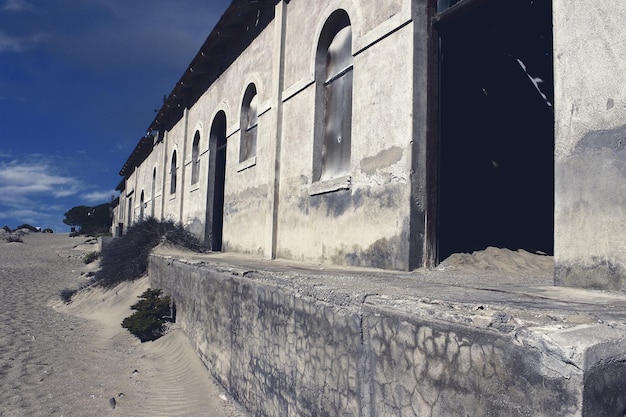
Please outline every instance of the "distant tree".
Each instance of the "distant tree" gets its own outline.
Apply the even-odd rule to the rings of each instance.
[[[107,232],[110,228],[112,220],[112,215],[110,205],[110,203],[105,203],[100,205],[92,207],[86,206],[78,206],[74,207],[64,214],[63,223],[73,227],[78,226],[81,233],[88,234]]]
[[[63,219],[63,223],[73,227],[77,226],[81,227],[88,222],[89,214],[90,207],[82,205],[72,208],[64,214],[65,218]]]

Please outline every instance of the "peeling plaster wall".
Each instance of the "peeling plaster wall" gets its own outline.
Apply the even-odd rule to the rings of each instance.
[[[408,269],[411,144],[413,137],[413,32],[410,16],[410,2],[387,2],[375,5],[364,2],[334,1],[312,5],[306,2],[292,2],[288,5],[286,42],[288,46],[310,44],[308,54],[287,54],[285,68],[286,100],[283,119],[277,247],[277,257],[314,262],[396,269]],[[338,6],[349,12],[353,30],[354,73],[350,183],[349,189],[341,189],[319,194],[313,194],[313,161],[315,86],[312,82],[315,44],[309,39],[316,39],[327,17]]]
[[[187,143],[184,162],[185,178],[186,183],[185,186],[186,197],[183,205],[182,222],[186,229],[192,233],[202,241],[204,238],[206,215],[206,206],[208,186],[208,175],[209,147],[208,136],[209,132],[206,119],[198,116],[198,109],[195,105],[189,111],[187,135]],[[196,132],[198,132],[200,137],[198,153],[199,161],[199,166],[198,181],[192,184],[192,176],[193,164],[192,151],[193,143]]]
[[[164,173],[165,177],[163,193],[164,203],[163,214],[163,218],[169,220],[182,223],[181,214],[181,205],[186,193],[188,189],[188,185],[185,180],[184,171],[184,166],[186,125],[186,119],[184,114],[180,121],[165,133],[164,145],[165,143],[164,155],[164,159],[161,163],[161,168],[165,167]],[[172,170],[172,157],[175,150],[176,152],[176,192],[171,194]]]
[[[135,190],[136,197],[133,198],[135,209],[135,219],[138,219],[140,214],[140,196],[143,189],[144,194],[144,217],[148,217],[152,215],[152,206],[154,202],[154,217],[159,219],[161,212],[161,202],[162,196],[163,174],[162,169],[164,144],[161,142],[154,146],[153,150],[143,163],[137,168],[135,174],[137,178],[137,190]],[[154,189],[154,196],[152,193],[152,174],[156,167],[156,179]]]
[[[119,223],[123,223],[125,230],[129,225],[129,220],[128,218],[130,198],[132,198],[132,218],[131,225],[140,219],[141,211],[141,193],[144,192],[144,209],[143,213],[144,217],[151,217],[160,218],[162,211],[162,196],[163,178],[162,165],[164,144],[162,142],[155,144],[152,151],[146,158],[128,177],[125,184],[125,189],[120,195],[120,203],[116,211],[113,221],[113,227],[117,228]],[[154,191],[152,187],[153,181],[152,174],[156,167],[156,177],[154,181]]]
[[[617,1],[607,2],[575,2],[553,0],[554,38],[555,114],[556,126],[555,149],[555,282],[559,285],[615,290],[626,290],[626,154],[626,84],[622,81],[626,70],[626,46],[623,23],[626,18],[626,3]]]
[[[507,324],[506,314],[495,314],[489,325],[482,325],[460,310],[412,300],[393,301],[387,297],[333,289],[304,280],[297,281],[234,268],[229,270],[152,255],[149,268],[151,285],[171,295],[177,307],[177,319],[209,371],[232,396],[256,416],[372,416],[535,416],[540,417],[622,415],[626,402],[623,392],[626,370],[623,351],[623,331],[600,325],[584,325],[570,329],[518,327]]]
[[[227,131],[227,146],[224,206],[223,250],[264,255],[266,248],[266,222],[269,215],[269,205],[267,192],[270,172],[274,163],[270,149],[270,139],[273,132],[272,115],[276,110],[272,98],[273,85],[277,80],[273,80],[274,26],[277,22],[273,21],[252,43],[204,94],[197,106],[212,108],[217,107],[226,111]],[[255,83],[259,105],[258,114],[257,143],[255,162],[240,163],[240,114],[245,90],[250,83]],[[207,120],[207,130],[211,127],[212,120]]]
[[[125,181],[125,189],[120,195],[120,202],[114,214],[113,224],[113,228],[112,232],[116,233],[119,223],[122,223],[125,231],[129,225],[128,218],[128,205],[130,201],[129,197],[132,198],[132,220],[131,224],[135,222],[139,219],[141,213],[140,200],[142,190],[144,193],[144,217],[148,217],[152,216],[158,219],[162,218],[163,196],[163,155],[166,145],[162,141],[154,144],[152,151],[141,164],[141,165],[135,168]],[[154,190],[153,187],[153,173],[156,168],[156,176],[154,180]]]
[[[396,0],[380,3],[352,0],[330,0],[317,2],[294,1],[279,3],[276,7],[284,21],[275,18],[267,26],[164,135],[164,142],[157,157],[158,189],[163,191],[157,217],[181,222],[190,231],[203,239],[207,220],[208,165],[210,158],[208,138],[214,118],[219,111],[226,113],[227,141],[222,250],[315,262],[406,270],[412,265],[421,265],[421,259],[409,259],[410,245],[422,246],[423,242],[411,242],[411,172],[415,134],[414,113],[426,110],[414,106],[414,56],[415,32],[412,19],[417,6],[410,0]],[[313,82],[316,49],[322,28],[331,14],[339,8],[348,11],[353,29],[354,75],[349,189],[337,189],[321,193],[312,192],[315,109],[315,86]],[[251,160],[240,162],[240,113],[244,93],[250,82],[255,84],[258,94],[257,153]],[[191,185],[191,154],[195,131],[200,133],[200,181]],[[145,161],[144,174],[128,179],[127,183],[149,190],[151,169]],[[175,149],[177,154],[177,191],[170,194],[171,160]],[[284,41],[284,55],[280,54],[280,39]]]

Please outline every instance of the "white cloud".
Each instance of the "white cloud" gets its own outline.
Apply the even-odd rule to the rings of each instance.
[[[34,9],[33,5],[24,0],[5,0],[0,9],[1,11],[17,12],[30,11]]]
[[[11,227],[15,227],[19,224],[26,223],[36,226],[51,227],[59,232],[69,228],[62,223],[63,215],[69,208],[70,201],[78,198],[79,193],[84,192],[88,187],[79,179],[60,173],[57,168],[58,164],[51,160],[29,155],[26,160],[13,160],[9,162],[0,162],[0,224],[7,224]]]
[[[117,196],[118,192],[114,190],[106,190],[102,191],[94,191],[82,194],[80,196],[82,199],[91,204],[101,204],[110,202],[112,196]]]
[[[60,198],[74,195],[81,191],[85,188],[81,181],[74,178],[57,174],[51,165],[45,162],[37,163],[30,162],[24,163],[16,161],[6,163],[0,163],[0,203],[12,207],[22,206],[31,202],[33,198],[46,197]]]
[[[22,52],[26,50],[31,49],[37,46],[45,37],[45,35],[41,33],[38,33],[27,36],[13,36],[0,31],[0,53],[18,52]]]

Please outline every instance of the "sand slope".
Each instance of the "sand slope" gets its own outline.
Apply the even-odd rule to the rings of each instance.
[[[81,262],[85,247],[74,250],[82,238],[70,238],[66,235],[29,234],[23,237],[25,243],[10,243],[0,240],[0,381],[2,392],[0,399],[0,416],[104,416],[108,415],[131,416],[246,416],[244,412],[224,395],[216,385],[180,330],[175,329],[159,340],[142,344],[118,324],[131,313],[129,307],[148,285],[146,278],[108,291],[93,289],[77,296],[72,304],[67,306],[60,302],[58,294],[62,288],[75,288],[87,278],[81,272],[90,268]]]

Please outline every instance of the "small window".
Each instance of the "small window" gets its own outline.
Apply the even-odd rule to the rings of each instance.
[[[313,175],[315,181],[332,179],[347,175],[350,171],[353,70],[352,41],[352,34],[349,17],[344,10],[337,10],[328,20],[322,32],[316,53],[316,121],[315,144]]]
[[[173,154],[171,161],[170,184],[170,194],[174,194],[176,193],[177,183],[177,158],[176,151],[174,151]]]
[[[247,88],[245,93],[241,110],[240,125],[241,134],[240,153],[239,162],[243,162],[255,156],[256,156],[257,138],[258,112],[258,97],[256,88],[254,84],[250,84]]]
[[[200,163],[199,152],[200,132],[196,131],[193,142],[192,149],[192,167],[191,180],[191,184],[196,184],[199,180]]]

